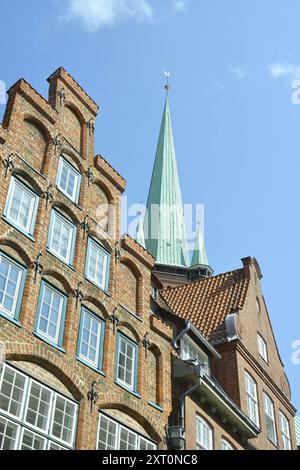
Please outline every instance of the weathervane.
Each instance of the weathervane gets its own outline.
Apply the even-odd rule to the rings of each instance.
[[[166,92],[167,95],[170,89],[169,80],[170,76],[170,72],[164,71],[164,74],[166,78],[166,84],[164,88],[165,88]]]

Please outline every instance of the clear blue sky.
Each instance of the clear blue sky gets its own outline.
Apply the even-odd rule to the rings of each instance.
[[[46,78],[62,64],[79,82],[101,107],[96,129],[96,152],[102,153],[128,181],[127,194],[130,203],[146,200],[154,157],[164,99],[162,71],[172,72],[170,102],[183,197],[185,203],[205,203],[206,243],[210,263],[217,273],[242,266],[239,258],[250,255],[258,258],[263,274],[263,288],[280,351],[292,386],[294,404],[300,408],[300,365],[293,365],[291,343],[300,338],[299,279],[299,233],[300,107],[292,103],[290,82],[300,76],[299,22],[300,6],[299,0],[121,0],[123,6],[131,2],[131,9],[121,8],[118,0],[12,0],[1,3],[0,23],[2,40],[0,78],[9,86],[22,76],[43,94],[47,93]],[[0,105],[1,116],[4,106]]]

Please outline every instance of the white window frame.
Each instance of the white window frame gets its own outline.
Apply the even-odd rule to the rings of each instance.
[[[258,332],[257,335],[257,342],[258,346],[259,354],[264,360],[267,364],[268,362],[268,354],[266,341],[263,338]]]
[[[270,441],[276,446],[277,446],[277,438],[276,425],[275,418],[274,403],[267,393],[264,392],[263,395],[264,406],[265,420],[267,431],[267,436]],[[270,436],[269,433],[268,424],[272,425],[272,430],[274,437]]]
[[[75,445],[75,438],[77,429],[78,417],[78,404],[40,382],[21,372],[17,369],[7,364],[3,364],[0,370],[0,392],[1,390],[5,370],[8,369],[25,379],[24,391],[20,408],[20,413],[16,416],[0,408],[0,417],[19,427],[17,432],[14,449],[20,449],[22,442],[22,438],[24,430],[37,434],[46,441],[45,448],[49,447],[51,442],[52,443],[64,449],[73,449]],[[29,400],[29,396],[32,382],[42,387],[46,390],[50,392],[51,396],[48,413],[47,424],[47,428],[44,430],[27,422],[26,421]],[[59,397],[66,402],[71,403],[74,408],[73,425],[71,432],[71,438],[69,442],[52,435],[53,422],[56,402]]]
[[[185,335],[184,336],[181,340],[180,345],[181,343],[181,359],[185,361],[190,360],[198,360],[198,363],[204,365],[204,370],[209,376],[210,374],[209,359],[207,353],[206,355],[202,349],[189,337],[189,336]]]
[[[0,311],[2,311],[4,315],[6,315],[10,318],[15,318],[17,314],[17,309],[19,298],[21,294],[21,288],[22,280],[24,273],[24,268],[19,265],[18,263],[14,262],[11,258],[7,256],[2,252],[0,252],[0,262],[3,257],[10,265],[13,265],[19,271],[16,285],[15,294],[13,302],[13,305],[12,312],[7,311],[1,303],[0,306]],[[6,284],[7,286],[7,282],[8,278],[6,278]],[[10,267],[9,270],[10,272]]]
[[[137,379],[137,363],[138,345],[133,341],[128,338],[120,332],[118,332],[117,357],[116,378],[117,382],[126,388],[135,391]],[[120,350],[122,341],[127,344],[131,346],[133,351],[132,364],[132,371],[126,368],[126,364],[123,368],[125,372],[125,376],[127,370],[131,373],[131,380],[130,384],[119,378],[120,358]]]
[[[252,422],[253,422],[258,428],[260,424],[259,413],[259,408],[257,390],[257,384],[256,382],[251,375],[247,372],[245,372],[245,388],[247,401],[248,411],[248,415]],[[252,384],[253,388],[253,394],[251,390],[250,389]]]
[[[233,446],[227,439],[223,438],[221,440],[221,450],[227,451],[228,450],[235,450]]]
[[[196,416],[196,444],[197,450],[213,450],[213,429],[209,423],[204,419],[200,416]],[[208,433],[209,442],[208,447],[204,441],[204,431],[205,429]]]
[[[61,214],[55,210],[52,210],[50,222],[48,240],[47,245],[47,249],[56,257],[65,263],[69,265],[73,264],[73,258],[75,243],[76,232],[76,228],[74,224],[69,220]],[[68,226],[70,230],[68,240],[67,253],[65,257],[63,256],[57,251],[52,247],[53,238],[54,232],[54,228],[57,220],[60,220],[64,224]]]
[[[101,421],[101,417],[105,418],[109,422],[113,424],[116,428],[115,441],[115,448],[107,450],[120,450],[120,438],[121,430],[123,429],[135,435],[136,437],[136,450],[140,450],[140,446],[142,441],[147,443],[147,446],[149,446],[149,450],[157,450],[157,444],[144,436],[140,434],[124,424],[116,420],[105,414],[100,412],[98,417],[97,434],[97,438],[96,449],[99,450],[100,425]]]
[[[56,184],[59,190],[74,203],[78,203],[79,197],[81,179],[81,175],[79,171],[62,156],[61,155],[59,162],[57,176]],[[67,167],[69,171],[73,172],[73,173],[75,177],[75,182],[73,190],[73,194],[71,195],[63,188],[62,187],[60,183],[63,169],[64,165],[65,166]]]
[[[102,352],[102,345],[101,343],[103,336],[104,321],[102,319],[98,318],[94,314],[84,307],[83,306],[81,314],[81,323],[79,332],[78,357],[85,362],[98,369],[102,366],[99,363]],[[97,323],[98,327],[96,350],[95,361],[92,361],[90,358],[85,356],[81,351],[82,347],[83,336],[84,324],[84,320],[86,316],[90,317],[91,321]],[[88,351],[90,347],[90,330],[89,334]]]
[[[7,197],[4,212],[4,216],[6,220],[23,233],[27,235],[33,236],[34,229],[36,217],[38,202],[38,195],[25,184],[21,181],[13,176],[12,175],[11,179]],[[13,198],[16,186],[18,186],[32,198],[31,201],[30,208],[28,216],[27,224],[25,227],[23,226],[12,218],[9,215],[11,210]]]
[[[53,343],[58,344],[60,336],[63,315],[64,315],[66,296],[48,284],[43,282],[41,286],[41,290],[39,303],[37,315],[37,319],[36,332],[41,336],[45,338]],[[55,337],[51,336],[40,329],[41,315],[42,307],[44,299],[46,289],[51,290],[51,295],[54,294],[60,297],[60,306],[58,315],[56,328]],[[47,322],[49,326],[49,316]],[[51,302],[52,305],[52,299]]]
[[[280,422],[281,436],[283,448],[285,450],[290,450],[292,449],[291,438],[290,429],[290,425],[289,421],[286,417],[281,411],[279,414],[280,418]]]
[[[90,237],[88,238],[86,258],[85,273],[86,278],[102,290],[107,292],[108,286],[108,275],[109,263],[110,255],[103,247]],[[89,270],[91,254],[91,248],[92,246],[101,253],[104,257],[102,284],[90,274]]]
[[[6,430],[8,425],[10,424],[14,427],[16,428],[16,436],[13,447],[13,448],[9,450],[15,450],[17,449],[17,445],[19,441],[20,437],[21,427],[13,421],[12,421],[6,417],[0,414],[0,419],[4,421],[5,423],[5,432]],[[0,451],[4,449],[0,447]],[[6,436],[6,433],[3,435]]]

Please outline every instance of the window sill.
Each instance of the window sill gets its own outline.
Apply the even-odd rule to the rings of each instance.
[[[143,319],[138,314],[134,313],[125,306],[124,305],[120,303],[119,306],[129,314],[139,321],[142,322],[143,322]]]
[[[2,218],[5,222],[13,228],[15,229],[23,235],[30,240],[35,243],[35,241],[34,237],[24,230],[23,230],[11,221],[4,215],[3,214]]]
[[[90,279],[89,279],[85,274],[84,279],[90,283],[95,287],[97,288],[106,295],[106,296],[111,297],[111,296],[108,291],[105,290]]]
[[[86,361],[80,357],[76,355],[76,360],[84,365],[88,367],[94,371],[105,377],[106,375],[102,370],[90,364]]]
[[[63,353],[66,354],[66,350],[62,347],[57,344],[56,344],[50,340],[44,337],[35,331],[33,333],[35,337],[39,339],[49,345]]]
[[[75,269],[73,265],[69,264],[68,263],[64,261],[55,254],[56,253],[51,252],[49,248],[46,248],[47,253],[48,253],[52,256],[57,260],[61,262],[65,266],[66,266],[71,269],[71,270],[75,272]]]
[[[15,319],[16,318],[11,317],[3,312],[1,310],[0,313],[0,317],[1,317],[9,321],[18,327],[21,328],[23,327],[20,321]]]
[[[117,386],[123,389],[123,390],[128,392],[137,398],[141,399],[141,395],[137,392],[134,391],[120,383],[116,380],[114,381]]]
[[[164,409],[159,405],[151,401],[148,401],[148,405],[149,405],[157,410],[161,412],[164,412]]]

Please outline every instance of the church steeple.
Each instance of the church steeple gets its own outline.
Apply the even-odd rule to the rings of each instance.
[[[190,269],[191,275],[192,280],[197,278],[211,276],[213,272],[212,268],[209,266],[204,240],[203,238],[200,223],[198,226],[195,245]]]
[[[135,239],[137,243],[139,243],[142,247],[146,249],[145,239],[143,225],[141,216],[140,215],[139,220],[137,225]]]
[[[145,220],[145,226],[146,244],[147,250],[151,252],[156,261],[156,265],[165,267],[165,273],[169,268],[188,268],[190,264],[187,247],[185,224],[180,186],[178,174],[174,141],[169,106],[168,96],[166,96],[165,104],[160,131],[155,160],[152,176],[147,205],[147,212]]]

